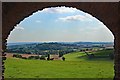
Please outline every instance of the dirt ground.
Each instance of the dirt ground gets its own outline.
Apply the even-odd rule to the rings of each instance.
[[[29,58],[27,57],[31,56],[38,56],[38,55],[34,54],[18,54],[21,55],[23,57]],[[51,58],[54,58],[54,60],[60,60],[62,58],[59,58],[59,55],[50,55]],[[16,53],[6,53],[6,57],[8,58],[12,58],[14,56],[12,55]],[[40,54],[39,57],[40,56],[41,56]]]
[[[29,58],[27,57],[31,56],[38,56],[35,54],[19,54],[23,57]],[[13,57],[13,54],[15,53],[6,53],[6,57],[9,58]]]

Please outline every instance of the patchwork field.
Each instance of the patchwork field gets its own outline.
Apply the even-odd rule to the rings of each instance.
[[[46,60],[32,60],[18,59],[10,57],[5,61],[5,78],[110,78],[112,79],[114,75],[114,65],[113,60],[106,59],[96,60],[88,60],[85,58],[85,54],[82,52],[78,52],[74,53],[70,53],[63,56],[67,59],[65,61],[59,60],[48,61]]]

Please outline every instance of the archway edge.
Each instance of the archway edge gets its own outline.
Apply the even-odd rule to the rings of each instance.
[[[3,50],[7,48],[6,47],[5,43],[7,42],[6,40],[8,36],[13,29],[15,25],[20,23],[20,21],[21,21],[25,18],[29,16],[33,13],[37,11],[37,10],[41,10],[45,8],[51,7],[64,6],[69,7],[73,7],[88,13],[95,17],[104,23],[112,32],[115,38],[115,59],[116,57],[115,62],[115,78],[119,78],[120,80],[120,64],[119,66],[120,60],[119,62],[120,56],[120,48],[119,50],[120,44],[120,36],[119,38],[120,31],[119,33],[120,29],[119,26],[120,26],[119,22],[120,18],[120,8],[119,10],[120,6],[120,2],[100,2],[102,3],[94,2],[3,2],[2,5],[2,14],[3,12],[2,17],[2,48]]]

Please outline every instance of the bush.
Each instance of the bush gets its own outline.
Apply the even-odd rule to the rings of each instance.
[[[59,57],[62,57],[63,55],[64,54],[59,54]]]
[[[22,56],[21,55],[17,55],[17,58],[22,58]]]
[[[46,57],[42,55],[40,58],[40,60],[47,60],[44,58]]]
[[[20,58],[22,58],[22,56],[18,54],[13,54],[13,57]]]
[[[50,60],[54,60],[54,58],[50,58]]]
[[[93,54],[89,54],[89,58],[91,59],[95,57],[95,55]]]
[[[37,56],[34,56],[34,59],[39,59],[41,57]]]
[[[16,57],[16,54],[13,54],[13,57]]]
[[[22,57],[22,59],[28,59],[26,57]]]
[[[29,56],[28,59],[34,59],[34,56]]]
[[[65,57],[62,57],[62,60],[65,61]]]
[[[40,59],[40,57],[38,56],[29,56],[28,59]]]

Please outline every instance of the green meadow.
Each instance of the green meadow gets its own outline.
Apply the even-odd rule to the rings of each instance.
[[[81,52],[75,52],[64,55],[65,59],[66,57],[65,61],[59,60],[48,61],[46,60],[33,60],[23,59],[11,58],[7,58],[5,61],[5,78],[111,78],[111,80],[114,76],[114,61],[109,59],[95,59],[91,60],[87,59],[87,57],[85,53]]]

